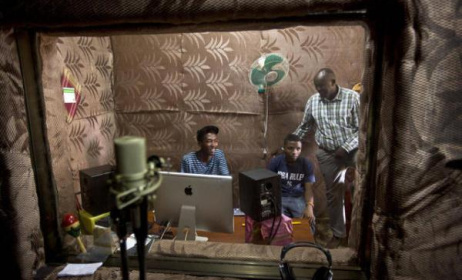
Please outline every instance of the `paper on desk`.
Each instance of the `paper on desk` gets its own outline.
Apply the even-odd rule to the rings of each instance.
[[[78,264],[67,264],[64,269],[57,274],[58,277],[71,276],[93,275],[98,268],[104,263],[100,262],[96,262],[98,263]]]

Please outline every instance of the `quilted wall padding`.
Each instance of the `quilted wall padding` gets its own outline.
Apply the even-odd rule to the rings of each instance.
[[[12,29],[0,29],[0,172],[0,247],[4,256],[0,265],[2,274],[7,275],[13,279],[31,279],[34,270],[44,265],[45,258],[42,233],[40,227],[40,216],[35,182],[29,147],[29,133],[27,127],[27,121],[24,98],[24,90],[22,82],[22,76],[14,33]]]
[[[369,242],[361,239],[366,239],[362,234],[366,231],[362,228],[365,218],[365,213],[367,207],[366,203],[373,203],[370,197],[370,193],[371,185],[367,178],[369,165],[373,160],[372,155],[367,153],[369,148],[367,144],[370,140],[368,137],[370,128],[372,123],[378,121],[371,117],[370,111],[377,110],[378,105],[371,109],[371,104],[374,97],[380,100],[380,96],[377,97],[377,92],[374,92],[374,84],[379,82],[374,80],[374,74],[377,68],[373,60],[374,55],[377,51],[369,33],[366,40],[364,56],[364,71],[361,79],[362,87],[360,95],[360,135],[356,163],[357,171],[356,169],[355,186],[353,192],[351,220],[351,224],[348,243],[350,247],[358,249],[365,244],[369,244]]]
[[[185,153],[198,149],[195,132],[204,125],[213,124],[219,127],[220,148],[225,152],[234,181],[234,203],[238,206],[238,172],[264,167],[271,156],[282,145],[283,139],[287,134],[294,131],[302,117],[305,103],[315,90],[311,80],[321,67],[331,67],[337,74],[339,85],[350,88],[361,80],[364,59],[365,31],[361,25],[333,26],[296,26],[287,28],[251,31],[188,33],[113,36],[115,80],[115,99],[119,131],[121,135],[139,135],[147,138],[148,153],[171,159],[172,170],[179,171],[181,158]],[[255,87],[247,80],[250,66],[263,53],[281,53],[289,61],[290,69],[287,78],[267,91],[269,116],[267,127],[267,143],[265,143],[265,123],[264,119],[266,96],[258,94]],[[322,187],[320,183],[317,189],[318,212],[324,215],[325,207]],[[315,143],[311,138],[305,145],[305,154],[314,160]]]
[[[267,1],[263,0],[237,0],[233,1],[199,0],[188,1],[182,0],[142,0],[134,2],[120,1],[105,1],[83,0],[73,3],[56,2],[47,0],[19,0],[12,3],[8,3],[2,6],[3,13],[1,19],[7,24],[22,26],[29,24],[35,26],[65,26],[69,27],[84,26],[103,26],[111,24],[150,22],[163,23],[204,23],[248,19],[271,19],[283,16],[287,17],[304,16],[309,12],[313,13],[356,10],[366,8],[367,0],[295,0],[287,1],[271,0]]]
[[[401,279],[423,279],[428,278],[462,279],[462,257],[460,253],[462,230],[462,171],[445,167],[447,160],[461,159],[462,127],[462,100],[461,96],[462,82],[460,75],[462,68],[460,57],[461,49],[460,5],[453,1],[437,2],[431,1],[403,1],[398,4],[382,7],[382,14],[403,14],[402,20],[390,25],[385,31],[384,73],[382,80],[383,97],[382,101],[378,158],[376,205],[373,223],[374,232],[372,264],[374,278]],[[394,19],[386,17],[391,24]]]
[[[42,77],[46,111],[47,134],[52,162],[52,166],[58,197],[58,213],[60,219],[64,213],[76,213],[76,194],[79,198],[80,190],[79,170],[114,162],[114,156],[113,141],[116,130],[112,84],[113,86],[113,62],[111,45],[108,37],[54,37],[45,35],[40,37],[41,55],[43,71]],[[81,100],[73,120],[69,124],[67,120],[67,111],[64,105],[61,83],[64,67],[68,68],[81,86]],[[63,232],[66,250],[74,251],[78,249],[75,240]]]

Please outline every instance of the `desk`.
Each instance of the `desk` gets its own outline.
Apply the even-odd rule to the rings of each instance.
[[[243,226],[245,220],[245,216],[234,216],[234,233],[219,233],[213,232],[197,231],[197,234],[208,238],[208,241],[214,242],[235,243],[245,243],[245,226]],[[307,219],[299,219],[295,218],[293,221],[293,231],[294,241],[312,241],[314,240],[311,232],[309,223]],[[175,235],[177,230],[173,227],[172,231]]]

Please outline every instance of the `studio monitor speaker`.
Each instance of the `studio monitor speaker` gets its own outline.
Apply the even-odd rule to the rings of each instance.
[[[254,221],[261,221],[281,215],[281,201],[280,178],[278,174],[266,169],[255,169],[249,171],[239,172],[239,186],[240,208],[246,215],[251,217]]]
[[[110,165],[104,165],[83,170],[80,170],[80,181],[82,201],[82,206],[84,210],[94,216],[104,213],[109,212],[113,207],[114,202],[112,202],[109,190],[108,180],[111,178],[115,168]]]

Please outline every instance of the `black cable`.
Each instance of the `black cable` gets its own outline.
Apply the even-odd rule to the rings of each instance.
[[[268,244],[272,244],[271,243],[275,237],[280,227],[280,226],[282,219],[282,212],[281,215],[279,217],[279,221],[275,231],[273,234],[273,229],[276,215],[278,212],[278,206],[275,202],[274,196],[272,195],[270,196],[273,209],[273,221],[272,228],[270,232],[270,239]]]
[[[270,245],[273,239],[275,234],[273,234],[274,227],[275,223],[276,215],[274,204],[272,200],[270,198],[271,203],[273,207],[272,208],[272,213],[273,219],[271,228],[270,232],[269,237],[268,245]]]

